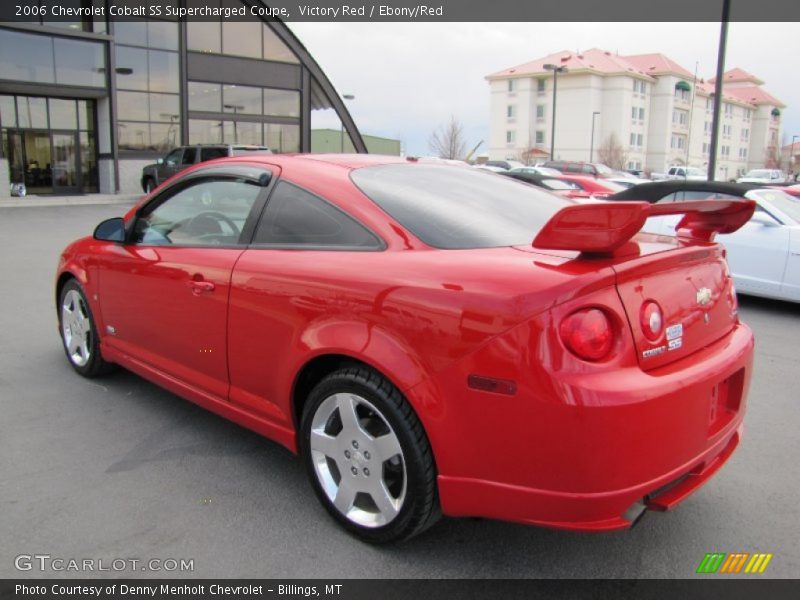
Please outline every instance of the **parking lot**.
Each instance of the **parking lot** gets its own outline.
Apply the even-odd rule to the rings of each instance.
[[[57,335],[52,286],[58,253],[69,240],[90,233],[99,220],[123,213],[124,206],[85,206],[0,208],[0,399],[3,407],[0,422],[0,508],[0,577],[82,576],[78,574],[15,570],[14,562],[19,554],[46,554],[67,559],[192,559],[194,571],[169,575],[198,577],[441,578],[461,577],[514,578],[537,577],[691,577],[706,552],[767,552],[775,554],[763,577],[796,577],[800,570],[800,482],[798,464],[800,456],[800,305],[742,297],[740,314],[756,333],[757,353],[743,443],[728,465],[705,487],[670,514],[647,514],[633,530],[607,534],[581,534],[475,519],[446,519],[418,538],[394,547],[369,547],[345,534],[327,515],[312,494],[300,462],[283,448],[123,371],[93,382],[79,377],[69,368]],[[165,573],[127,571],[115,575],[153,576]]]

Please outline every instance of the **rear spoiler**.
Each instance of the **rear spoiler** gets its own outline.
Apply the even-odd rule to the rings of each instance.
[[[706,200],[657,204],[642,202],[601,202],[568,206],[556,213],[544,226],[532,242],[533,247],[541,249],[564,250],[603,254],[612,253],[623,246],[642,229],[648,217],[679,214],[685,215],[676,228],[676,237],[687,239],[711,242],[717,233],[732,233],[747,223],[752,216],[756,206],[755,201],[744,199],[728,200]]]

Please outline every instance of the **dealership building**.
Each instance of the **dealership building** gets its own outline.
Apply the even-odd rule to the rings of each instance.
[[[315,152],[313,129],[336,131],[346,147],[363,153],[367,147],[338,93],[308,51],[282,22],[268,18],[228,19],[182,22],[175,20],[116,20],[108,16],[109,0],[62,0],[59,5],[104,7],[103,15],[67,22],[45,15],[26,22],[0,22],[0,197],[9,193],[10,183],[24,183],[31,194],[48,194],[138,192],[141,169],[178,145],[200,143],[262,144],[277,152]],[[221,6],[265,6],[258,0],[221,0]],[[215,0],[181,1],[180,6],[213,5]]]

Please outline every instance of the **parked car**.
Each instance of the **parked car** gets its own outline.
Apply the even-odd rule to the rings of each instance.
[[[555,169],[547,167],[541,166],[524,166],[522,167],[516,167],[509,170],[509,172],[516,173],[524,173],[541,175],[548,176],[559,176],[563,173]]]
[[[500,175],[518,180],[541,188],[563,197],[574,199],[586,199],[591,198],[591,193],[585,191],[577,184],[566,180],[547,175],[543,175],[519,170],[502,171]]]
[[[638,223],[652,208],[647,204],[578,204],[516,181],[470,169],[376,155],[253,155],[194,165],[147,196],[123,217],[108,220],[64,250],[58,265],[55,294],[60,332],[68,362],[80,376],[95,377],[118,364],[301,455],[316,496],[336,521],[363,540],[382,544],[416,535],[444,515],[485,517],[572,529],[602,531],[630,528],[646,509],[670,509],[702,486],[731,457],[740,440],[753,361],[753,336],[737,315],[722,248],[708,241],[715,231],[736,229],[754,210],[748,202],[661,206],[662,212],[690,215],[696,240],[637,236]],[[287,518],[282,507],[273,506],[271,518]]]
[[[144,192],[149,194],[159,185],[177,173],[195,164],[225,157],[256,154],[267,154],[271,153],[270,149],[264,146],[220,144],[198,144],[194,145],[184,146],[173,149],[163,158],[152,164],[147,165],[142,169],[141,186]]]
[[[508,172],[508,169],[496,166],[485,164],[480,164],[476,165],[473,165],[473,168],[480,170],[496,173],[504,173]]]
[[[636,177],[643,178],[644,178],[645,173],[643,170],[639,169],[628,169],[627,172],[628,173]]]
[[[708,179],[707,172],[699,168],[682,166],[671,166],[664,175],[663,179],[674,180],[705,181]],[[655,174],[652,179],[656,179]]]
[[[796,197],[800,197],[800,184],[796,184],[794,185],[789,185],[784,187],[776,188],[792,196]]]
[[[509,159],[505,160],[490,160],[483,164],[486,166],[509,170],[513,168],[523,167],[525,166],[522,162],[514,160]]]
[[[640,178],[636,177],[619,177],[615,176],[606,180],[621,186],[625,188],[630,188],[643,183],[650,181],[649,179]]]
[[[749,171],[742,177],[736,180],[739,183],[778,184],[787,182],[787,177],[785,173],[778,169],[754,169]]]
[[[600,198],[605,198],[610,195],[626,189],[624,186],[617,184],[605,179],[599,179],[588,176],[568,175],[564,174],[557,178],[562,180],[573,183],[593,197]]]
[[[659,182],[641,185],[610,197],[610,201],[643,200],[660,204],[679,203],[683,201],[745,198],[755,202],[757,206],[752,219],[740,229],[732,233],[718,236],[717,240],[727,248],[728,260],[738,293],[800,302],[800,199],[785,193],[784,189],[766,188],[757,185],[713,182]],[[643,231],[673,236],[678,220],[673,217],[661,217],[648,220]]]
[[[573,161],[554,160],[545,162],[544,166],[555,169],[564,174],[589,176],[594,177],[607,177],[613,174],[614,170],[601,163],[592,163]]]

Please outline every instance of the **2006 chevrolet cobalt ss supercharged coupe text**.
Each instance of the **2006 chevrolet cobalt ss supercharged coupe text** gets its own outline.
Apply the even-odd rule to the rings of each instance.
[[[479,516],[581,530],[628,528],[645,509],[666,510],[687,497],[723,465],[739,443],[753,356],[752,332],[738,320],[736,299],[722,249],[712,237],[745,224],[755,208],[750,200],[654,205],[633,202],[580,205],[517,181],[473,170],[384,156],[264,156],[217,160],[183,172],[154,191],[124,217],[100,223],[93,237],[75,241],[61,255],[56,292],[60,332],[68,359],[79,374],[92,378],[116,363],[301,454],[320,502],[346,529],[371,542],[388,542],[420,533],[441,515]],[[676,238],[638,233],[648,215],[684,213]]]

